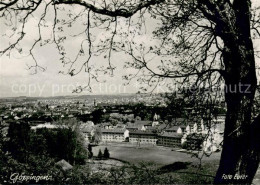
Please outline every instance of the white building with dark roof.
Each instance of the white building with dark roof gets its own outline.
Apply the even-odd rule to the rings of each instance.
[[[125,129],[101,129],[102,135],[102,141],[105,142],[121,142],[126,141],[127,138],[129,138],[129,131]]]

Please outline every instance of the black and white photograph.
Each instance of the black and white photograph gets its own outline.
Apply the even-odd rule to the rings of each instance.
[[[25,184],[58,184],[93,185],[100,184],[137,185],[154,184],[158,185],[177,184],[237,184],[260,185],[260,0],[0,0],[0,185]]]

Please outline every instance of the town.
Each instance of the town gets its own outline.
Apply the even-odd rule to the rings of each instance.
[[[9,182],[8,177],[16,170],[18,175],[32,172],[47,175],[50,182],[59,182],[65,180],[70,183],[69,176],[75,182],[75,178],[82,173],[90,174],[87,179],[85,174],[78,179],[78,183],[98,183],[105,182],[117,172],[111,169],[123,170],[127,167],[130,171],[139,168],[143,170],[153,168],[149,166],[151,162],[157,166],[151,173],[167,173],[159,171],[165,168],[172,172],[170,165],[182,165],[176,168],[191,170],[200,169],[196,166],[203,160],[207,160],[203,164],[205,170],[216,170],[222,148],[226,108],[222,98],[214,104],[200,104],[196,107],[191,108],[189,103],[184,101],[183,95],[168,97],[163,94],[122,94],[118,95],[86,95],[78,96],[44,97],[36,98],[30,97],[2,98],[0,103],[1,137],[1,150],[4,160],[8,162],[2,165],[7,169],[2,177],[4,182]],[[120,177],[127,182],[136,175],[128,176],[130,172],[126,171],[127,177]],[[213,179],[202,176],[203,182],[209,182]],[[187,183],[191,182],[193,178],[197,178],[196,175],[187,179]],[[259,104],[255,105],[255,112],[259,111]],[[169,182],[175,180],[168,174]],[[208,105],[214,108],[209,112]],[[24,167],[17,168],[17,164]],[[156,174],[155,178],[162,178]],[[140,176],[141,180],[146,176]],[[56,174],[62,173],[61,177]],[[37,164],[37,169],[33,166]]]
[[[47,128],[49,129],[58,128],[57,122],[63,122],[63,120],[75,120],[79,126],[80,131],[84,138],[86,143],[93,144],[117,142],[122,142],[140,146],[145,145],[155,145],[167,147],[188,149],[195,150],[202,150],[206,152],[220,151],[223,138],[225,116],[223,108],[222,112],[214,115],[211,120],[195,116],[188,112],[189,117],[176,117],[176,115],[167,114],[167,110],[166,103],[161,96],[157,95],[152,96],[138,95],[126,95],[124,96],[104,96],[82,97],[69,97],[64,99],[59,97],[55,98],[30,98],[22,97],[15,99],[6,100],[1,103],[1,116],[0,114],[1,124],[4,125],[2,131],[6,137],[10,123],[15,122],[21,123],[28,122],[32,129]]]

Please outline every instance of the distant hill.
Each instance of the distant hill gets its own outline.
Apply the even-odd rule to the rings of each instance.
[[[143,97],[147,97],[151,96],[151,94],[143,94],[127,93],[124,93],[120,94],[112,94],[90,95],[75,95],[59,96],[41,97],[28,97],[24,96],[14,97],[8,97],[0,98],[0,101],[3,102],[21,101],[32,101],[48,99],[80,99],[78,100],[85,99],[107,99],[122,98],[126,98]],[[152,97],[153,96],[157,96],[160,94],[152,94]]]

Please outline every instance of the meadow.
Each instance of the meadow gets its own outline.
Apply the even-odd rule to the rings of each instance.
[[[160,166],[166,165],[181,161],[182,162],[190,162],[195,164],[200,162],[200,160],[191,154],[183,152],[180,152],[176,151],[177,149],[168,148],[159,146],[141,146],[141,147],[129,144],[129,143],[110,143],[102,145],[101,145],[94,147],[93,148],[93,152],[95,157],[98,153],[99,149],[103,152],[106,147],[107,147],[110,153],[110,157],[113,158],[125,161],[131,163],[136,164],[142,162],[151,162]],[[205,162],[218,162],[220,157],[220,152],[216,153],[212,153],[209,157],[205,156],[202,159],[202,163]]]

